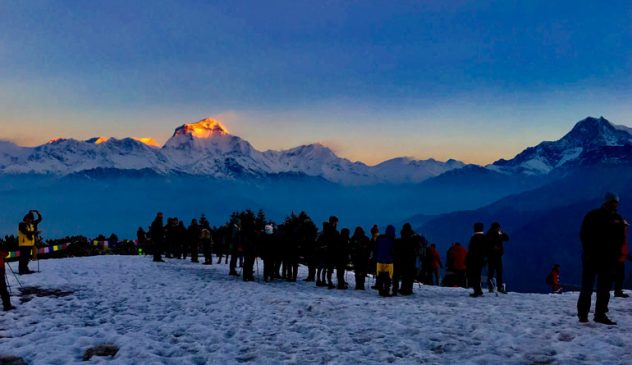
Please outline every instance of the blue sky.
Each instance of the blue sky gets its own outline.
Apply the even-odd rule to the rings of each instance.
[[[539,141],[560,138],[575,122],[587,116],[603,116],[619,124],[632,124],[632,6],[628,2],[538,1],[370,1],[223,1],[0,1],[0,137],[32,146],[58,136],[85,138],[93,136],[149,136],[163,142],[177,125],[217,115],[231,130],[261,149],[292,147],[303,143],[323,142],[347,158],[373,163],[396,156],[454,158],[479,164],[510,156]]]

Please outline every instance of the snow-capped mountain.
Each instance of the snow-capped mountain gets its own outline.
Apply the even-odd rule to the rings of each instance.
[[[24,148],[16,147],[19,153],[6,153],[0,162],[0,171],[10,174],[33,173],[59,174],[63,175],[91,169],[100,168],[135,169],[150,168],[158,172],[164,172],[168,171],[161,156],[156,149],[130,138],[118,139],[93,138],[86,141],[80,141],[72,139],[55,139],[46,144],[33,148]]]
[[[359,162],[353,162],[347,159],[338,157],[331,149],[321,144],[317,143],[315,144],[305,145],[290,149],[281,151],[266,151],[264,154],[268,160],[271,168],[275,173],[286,172],[294,172],[303,173],[309,176],[319,176],[334,182],[340,182],[348,184],[359,184],[376,183],[378,179],[372,171],[370,167],[363,163]],[[393,182],[401,182],[393,180]]]
[[[233,179],[265,176],[269,174],[294,173],[323,178],[331,182],[352,185],[383,183],[409,183],[420,182],[449,170],[461,167],[462,163],[452,160],[445,163],[432,160],[418,161],[407,159],[395,159],[372,167],[360,162],[355,162],[339,157],[330,149],[320,144],[310,144],[282,151],[258,151],[249,142],[231,134],[220,122],[209,118],[193,123],[181,125],[163,147],[158,148],[153,140],[146,138],[127,138],[121,139],[97,137],[82,141],[71,139],[55,139],[46,144],[33,148],[20,147],[8,142],[0,143],[0,173],[11,174],[31,173],[64,175],[94,169],[148,169],[164,175],[172,173],[208,176],[220,179]]]
[[[437,161],[433,159],[423,160],[416,160],[405,157],[401,157],[385,161],[375,166],[373,169],[378,178],[385,182],[391,179],[396,179],[403,182],[416,183],[426,180],[430,176],[438,176],[446,172],[464,167],[465,163],[451,159],[445,162]]]
[[[615,126],[603,117],[597,118],[589,117],[575,124],[573,129],[558,141],[547,141],[526,149],[511,160],[500,160],[487,167],[493,170],[512,173],[516,172],[534,175],[545,174],[568,163],[579,164],[584,157],[598,161],[599,150],[604,148],[628,146],[632,145],[632,134],[629,127],[621,126]]]

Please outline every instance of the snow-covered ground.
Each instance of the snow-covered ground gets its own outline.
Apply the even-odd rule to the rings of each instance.
[[[227,275],[227,264],[205,266],[175,259],[153,264],[150,257],[102,256],[40,261],[41,273],[19,277],[23,285],[72,291],[71,295],[59,297],[34,297],[21,305],[16,293],[17,282],[8,271],[17,310],[0,314],[0,355],[22,356],[29,364],[67,364],[80,362],[86,348],[111,342],[121,348],[115,358],[95,357],[88,363],[148,364],[262,363],[266,364],[321,363],[363,364],[378,363],[523,364],[632,363],[632,298],[611,300],[610,315],[620,325],[609,327],[593,323],[580,325],[575,315],[576,292],[559,295],[515,294],[470,298],[467,290],[416,286],[412,297],[379,298],[375,291],[329,290],[304,282],[245,282]]]

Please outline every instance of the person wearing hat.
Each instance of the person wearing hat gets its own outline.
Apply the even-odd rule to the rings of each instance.
[[[594,321],[600,323],[608,325],[617,325],[607,317],[610,294],[610,289],[613,283],[613,277],[622,244],[625,240],[625,221],[622,216],[618,214],[619,198],[616,194],[610,192],[605,194],[602,206],[589,212],[585,217],[581,226],[580,235],[583,250],[582,259],[582,285],[577,304],[578,318],[581,323],[587,323],[594,283],[597,282],[597,294],[594,317]]]
[[[36,229],[42,218],[41,213],[36,210],[30,210],[24,217],[21,223],[19,223],[18,230],[18,237],[20,257],[19,258],[19,274],[29,274],[34,273],[28,267],[29,258],[30,258],[35,244],[37,235],[40,232]],[[38,216],[35,220],[35,214]]]

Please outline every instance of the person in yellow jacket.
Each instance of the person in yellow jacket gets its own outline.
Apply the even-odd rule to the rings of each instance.
[[[18,228],[18,232],[19,250],[20,254],[19,259],[19,274],[27,274],[34,273],[28,267],[28,263],[35,245],[36,240],[39,233],[37,229],[38,224],[42,221],[42,216],[40,212],[36,210],[30,210],[24,217]],[[37,219],[35,219],[35,215],[37,215]]]

